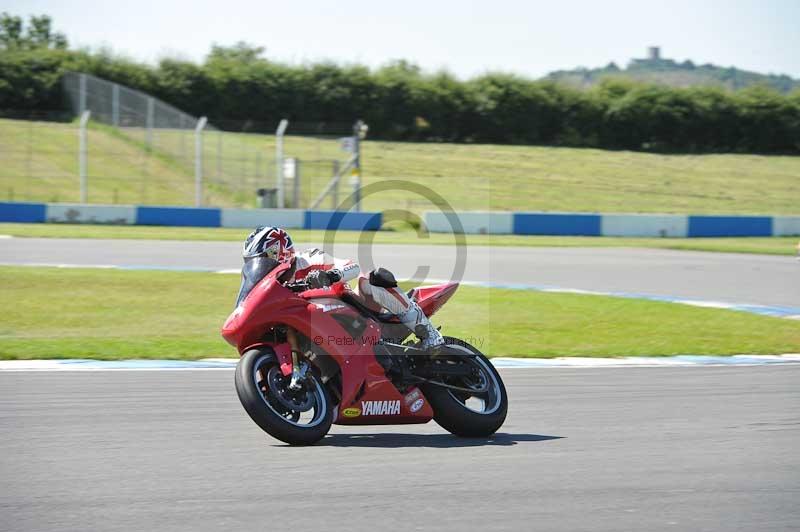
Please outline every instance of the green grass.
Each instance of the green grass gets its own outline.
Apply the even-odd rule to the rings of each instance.
[[[662,155],[632,152],[547,147],[384,142],[366,140],[363,144],[364,185],[397,178],[426,186],[440,194],[457,210],[536,210],[594,212],[735,213],[797,214],[800,195],[800,156],[716,155]],[[143,148],[144,131],[128,129],[123,135],[107,127],[94,126],[90,132],[90,201],[104,203],[192,204],[193,198],[192,133],[157,129],[155,143],[157,150],[151,153]],[[0,197],[20,200],[77,201],[77,132],[74,125],[0,120]],[[209,132],[204,143],[204,163],[210,183],[206,189],[209,204],[253,206],[255,188],[274,182],[273,156],[276,139],[270,135]],[[303,169],[303,208],[330,178],[330,160],[344,158],[337,141],[288,136],[285,142],[285,155],[300,158]],[[369,210],[403,209],[418,212],[432,208],[425,199],[400,190],[367,197],[363,206]]]
[[[797,254],[798,237],[698,238],[629,238],[607,237],[567,237],[504,235],[465,235],[468,245],[481,246],[559,247],[629,247],[787,255]],[[243,241],[250,229],[131,226],[72,224],[28,224],[0,223],[0,234],[18,237],[141,239],[214,241]],[[434,244],[441,245],[452,245],[456,242],[452,235],[442,234],[420,234],[410,231],[385,231],[366,233],[339,230],[335,237],[335,243],[355,243],[365,237],[377,244],[416,245]],[[297,230],[290,231],[297,244],[324,242],[325,232],[320,230]]]
[[[749,155],[666,155],[586,149],[483,145],[416,144],[367,142],[364,153],[366,182],[378,177],[401,177],[424,184],[441,193],[454,208],[478,210],[530,210],[592,212],[737,213],[789,214],[798,212],[797,200],[800,196],[800,157],[768,157]],[[407,196],[379,198],[366,202],[369,208],[391,208],[414,199]]]
[[[235,356],[236,352],[219,337],[219,328],[231,309],[239,281],[238,276],[200,273],[152,272],[76,269],[0,267],[0,298],[7,304],[0,322],[0,358],[97,358],[101,359],[152,358],[192,359],[215,356]],[[697,308],[674,304],[586,295],[545,293],[462,287],[434,320],[446,334],[468,339],[492,356],[593,356],[767,353],[800,352],[800,322],[714,309]]]

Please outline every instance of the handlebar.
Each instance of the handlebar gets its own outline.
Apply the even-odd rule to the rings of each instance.
[[[292,283],[285,283],[285,287],[294,292],[302,292],[306,290],[310,289],[309,284],[303,281],[299,281]]]

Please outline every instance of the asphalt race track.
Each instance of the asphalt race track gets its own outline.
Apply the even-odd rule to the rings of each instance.
[[[797,306],[800,302],[800,264],[795,257],[625,248],[528,248],[471,246],[466,249],[464,280],[531,284],[590,290],[627,292],[747,304]],[[0,240],[0,264],[61,264],[220,269],[238,269],[241,265],[241,244],[236,242],[179,242],[171,241],[17,238]],[[458,262],[456,248],[451,246],[375,245],[336,244],[332,250],[337,256],[357,258],[364,268],[381,265],[394,271],[399,278],[451,278]]]
[[[800,365],[775,367],[743,367],[502,370],[511,401],[508,422],[491,441],[455,439],[432,423],[422,426],[335,428],[322,444],[308,448],[289,448],[263,434],[238,405],[231,371],[1,372],[0,386],[0,530],[195,530],[479,530],[618,531],[622,530],[795,531],[800,521],[800,386]]]
[[[641,530],[766,531],[796,530],[800,521],[800,385],[800,364],[779,366],[538,369],[502,369],[511,402],[508,420],[498,435],[488,440],[458,440],[434,425],[337,428],[318,446],[292,449],[268,437],[247,417],[236,398],[231,370],[133,371],[0,371],[0,531],[33,530],[330,530],[367,531],[397,529],[599,531]],[[796,306],[800,300],[800,264],[791,257],[616,248],[508,248],[468,247],[463,279],[647,294],[741,303]],[[239,242],[177,242],[132,240],[4,239],[0,241],[0,264],[117,265],[127,267],[224,270],[240,268]],[[335,255],[357,258],[365,269],[377,264],[390,267],[401,277],[450,278],[457,262],[455,248],[444,246],[339,245],[334,248]]]

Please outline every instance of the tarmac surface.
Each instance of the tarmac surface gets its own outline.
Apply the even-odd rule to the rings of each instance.
[[[553,248],[468,246],[459,258],[459,250],[452,246],[377,245],[335,244],[332,250],[336,256],[354,258],[367,270],[379,265],[392,270],[399,279],[418,278],[451,279],[463,264],[463,274],[455,276],[468,281],[517,283],[589,290],[623,292],[747,304],[783,306],[800,306],[800,264],[795,257],[625,248]],[[0,264],[59,264],[212,269],[237,269],[241,267],[241,244],[236,242],[195,242],[123,240],[13,238],[0,240]],[[311,246],[297,243],[298,250]]]
[[[509,417],[499,433],[489,440],[458,440],[436,426],[335,427],[319,446],[291,449],[263,433],[245,414],[235,394],[232,371],[152,371],[0,372],[0,530],[208,531],[231,530],[479,530],[618,531],[623,530],[796,531],[800,520],[800,386],[800,364],[775,367],[634,368],[501,370],[510,396]]]

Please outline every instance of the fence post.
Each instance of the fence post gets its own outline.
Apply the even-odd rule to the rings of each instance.
[[[112,126],[119,128],[119,85],[115,83],[112,86]]]
[[[148,148],[152,148],[152,141],[154,122],[154,101],[153,97],[148,97],[147,100],[146,128],[146,143]]]
[[[276,178],[277,200],[276,204],[277,208],[284,208],[285,201],[284,190],[283,165],[283,139],[288,123],[288,119],[282,119],[276,131]]]
[[[295,158],[295,171],[293,183],[293,208],[300,208],[300,185],[302,173],[301,170],[301,161],[299,158]]]
[[[84,204],[88,203],[88,137],[87,133],[88,123],[91,113],[86,109],[81,115],[79,126],[79,165],[80,187],[80,202]]]
[[[87,78],[86,74],[82,73],[79,76],[79,113],[81,114],[87,110]]]
[[[222,132],[221,130],[217,133],[216,156],[216,176],[217,180],[221,180],[222,172]]]
[[[203,130],[207,123],[207,117],[204,116],[199,119],[195,128],[195,206],[198,207],[202,206],[203,200],[203,145],[202,138]]]
[[[363,138],[365,138],[368,127],[363,121],[359,120],[354,124],[353,131],[353,165],[351,183],[353,188],[354,202],[353,209],[358,213],[361,209],[361,199],[360,195],[361,183],[361,168],[360,163],[361,149],[360,145]]]
[[[338,160],[333,160],[333,179],[336,180],[336,183],[332,189],[331,193],[332,201],[332,209],[334,210],[338,209],[339,205],[338,200],[338,181],[337,177],[340,171],[340,164]]]
[[[180,157],[183,161],[187,159],[186,144],[186,137],[188,133],[188,128],[185,123],[184,115],[180,114],[179,117],[179,124],[177,130],[179,132],[180,144]]]

